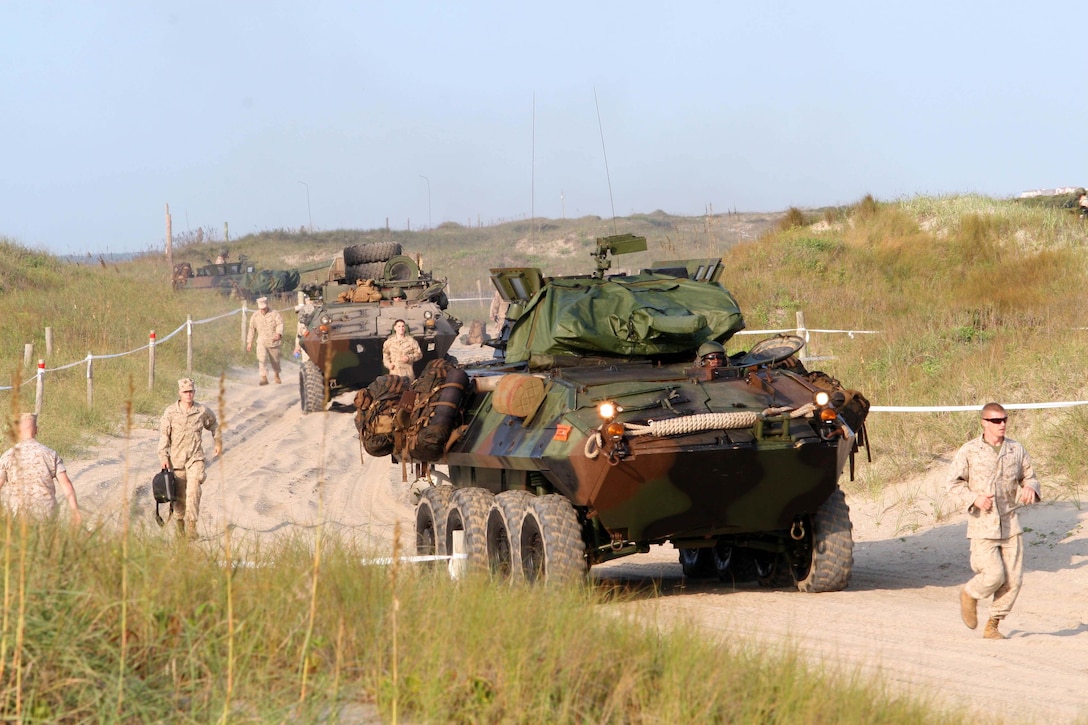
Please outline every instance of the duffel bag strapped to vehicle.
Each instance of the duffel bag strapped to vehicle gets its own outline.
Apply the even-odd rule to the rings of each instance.
[[[407,436],[407,452],[413,460],[431,463],[441,460],[445,455],[447,443],[453,430],[459,423],[459,416],[469,382],[468,375],[445,360],[438,359],[429,363],[420,377],[413,385],[416,396]]]
[[[366,388],[372,401],[362,414],[362,442],[367,453],[376,457],[383,457],[392,454],[395,446],[394,429],[394,419],[400,399],[408,388],[408,378],[396,375],[385,375],[377,378]]]
[[[176,479],[172,470],[164,468],[152,478],[152,493],[156,503],[155,512],[155,520],[160,526],[164,526],[165,522],[159,511],[160,504],[169,503],[169,515],[173,514],[173,503],[176,499]]]

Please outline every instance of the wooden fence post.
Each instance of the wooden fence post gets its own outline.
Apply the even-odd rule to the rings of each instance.
[[[54,341],[53,328],[48,326],[45,329],[45,335],[46,357],[50,357],[53,355],[54,345]]]
[[[811,358],[816,355],[811,345],[810,333],[806,326],[804,312],[799,309],[796,313],[796,326],[797,324],[796,334],[800,337],[805,340],[804,357]]]
[[[89,409],[93,408],[93,355],[89,351],[86,359],[87,403],[88,410]]]
[[[35,415],[40,416],[42,411],[44,400],[44,384],[45,364],[44,360],[39,359],[37,369],[35,395]]]
[[[241,315],[241,346],[243,350],[246,346],[247,326],[246,324],[247,320],[247,311],[246,302],[243,300]]]
[[[186,328],[187,338],[187,351],[186,364],[187,376],[191,377],[192,373],[193,351],[193,323],[191,314],[187,316]]]
[[[148,382],[148,390],[153,390],[155,378],[155,358],[156,334],[154,330],[151,330],[149,337],[149,359]]]
[[[33,358],[33,343],[25,343],[24,348],[24,368],[29,366],[32,362]]]

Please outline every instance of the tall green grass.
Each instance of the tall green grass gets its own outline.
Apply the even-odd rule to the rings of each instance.
[[[979,405],[992,399],[1008,403],[1088,399],[1082,363],[1088,353],[1088,333],[1082,313],[1088,303],[1088,226],[1067,211],[975,196],[908,199],[889,203],[867,198],[832,223],[784,228],[731,249],[725,257],[728,271],[722,282],[737,295],[750,327],[792,327],[796,310],[804,310],[809,328],[878,329],[882,334],[856,337],[814,335],[810,354],[836,358],[818,364],[849,386],[863,391],[876,405]],[[978,431],[977,416],[965,414],[873,414],[869,424],[876,464],[860,468],[863,486],[874,490],[924,471]],[[1051,497],[1078,499],[1085,483],[1082,460],[1088,459],[1088,444],[1074,433],[1080,411],[1013,412],[1009,435],[1026,443],[1036,459]],[[751,344],[751,338],[740,337],[732,346]]]
[[[4,642],[23,632],[21,646],[0,651],[0,713],[21,721],[326,722],[367,703],[389,718],[395,709],[410,722],[647,722],[911,723],[928,721],[957,722],[957,718],[896,697],[850,674],[811,668],[792,655],[768,656],[742,646],[710,641],[679,623],[666,631],[600,606],[633,596],[595,587],[560,590],[497,586],[483,581],[450,582],[444,572],[359,565],[365,553],[341,542],[328,542],[318,571],[309,545],[289,542],[250,555],[247,566],[223,566],[223,552],[177,545],[134,531],[126,545],[120,533],[99,530],[89,535],[60,526],[16,524],[5,554],[5,597],[20,604],[4,622]],[[120,562],[126,547],[127,584]],[[319,606],[308,606],[314,590]]]

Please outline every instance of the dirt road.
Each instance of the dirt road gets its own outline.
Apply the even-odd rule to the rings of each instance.
[[[942,508],[938,473],[918,481],[889,487],[879,501],[850,498],[856,540],[854,576],[846,592],[816,595],[682,579],[674,550],[665,547],[594,570],[597,577],[628,580],[647,593],[659,586],[661,594],[623,605],[666,627],[698,627],[710,638],[761,643],[772,648],[794,649],[832,669],[880,674],[896,690],[1011,722],[1088,722],[1088,513],[1069,503],[1048,503],[1024,511],[1027,574],[1019,601],[1004,628],[1010,638],[1004,642],[986,641],[959,622],[957,590],[969,575],[965,522],[960,515],[936,516]],[[387,459],[361,461],[350,412],[301,415],[294,366],[286,365],[283,385],[257,386],[254,373],[235,371],[226,385],[224,455],[210,464],[201,515],[202,546],[217,546],[226,525],[233,525],[236,538],[263,542],[279,536],[310,536],[323,519],[330,531],[389,553],[396,523],[401,522],[406,544],[414,520],[407,487]],[[127,498],[135,521],[155,532],[148,481],[157,468],[157,417],[138,421],[130,436],[107,440],[86,459],[68,462],[88,524],[119,522]],[[216,382],[198,379],[197,399],[218,408]]]

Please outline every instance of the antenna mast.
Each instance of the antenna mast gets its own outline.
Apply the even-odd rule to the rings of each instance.
[[[535,92],[534,90],[532,101],[532,132],[531,136],[532,140],[531,173],[531,207],[530,230],[530,243],[535,242]]]
[[[614,230],[614,234],[618,233],[616,223],[616,216],[607,158],[607,154],[605,146],[603,130],[599,108],[599,103],[597,97],[596,90],[594,87],[594,97],[602,146],[602,151],[606,172],[606,178],[608,186],[612,216]]]

